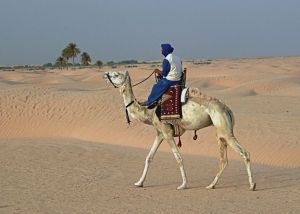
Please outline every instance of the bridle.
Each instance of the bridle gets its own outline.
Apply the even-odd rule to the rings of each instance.
[[[150,75],[141,81],[137,83],[132,85],[132,87],[134,87],[144,82],[150,78],[155,72],[154,70]],[[121,86],[116,86],[111,79],[108,73],[105,74],[109,81],[114,87],[114,88],[118,88]],[[127,79],[127,74],[126,77]]]
[[[127,108],[131,106],[134,102],[134,100],[132,100],[129,104],[125,105],[125,106],[126,119],[128,124],[129,126],[131,122],[129,116]],[[114,84],[108,73],[105,74],[110,83],[115,87],[113,88],[118,88],[122,86],[123,84],[122,84],[118,86]],[[143,80],[131,86],[134,87],[144,82],[152,76],[155,72],[153,71],[150,75]],[[128,78],[128,74],[127,74],[125,79],[124,82],[125,84],[126,79]]]
[[[109,81],[114,87],[114,88],[118,88],[113,82],[110,77],[108,73],[105,74]]]

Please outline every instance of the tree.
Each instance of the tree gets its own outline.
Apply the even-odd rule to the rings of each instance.
[[[88,53],[84,52],[81,54],[81,63],[84,65],[89,65],[89,64],[91,61],[91,59]]]
[[[70,50],[66,47],[66,48],[62,50],[62,53],[61,55],[67,62],[71,56]]]
[[[96,65],[100,68],[99,69],[103,66],[103,62],[101,60],[97,60],[99,61],[96,61]]]
[[[62,69],[63,66],[66,65],[66,59],[64,57],[60,56],[61,57],[58,57],[56,61],[56,65],[57,65]]]
[[[71,58],[72,58],[73,66],[74,64],[74,60],[77,55],[80,54],[81,51],[80,50],[75,43],[69,43],[67,47],[64,50],[63,48],[62,55],[67,61]]]
[[[43,67],[53,67],[52,63],[50,62],[45,64],[44,63]]]

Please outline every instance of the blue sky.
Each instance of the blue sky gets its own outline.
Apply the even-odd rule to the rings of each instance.
[[[185,59],[206,58],[271,56],[283,56],[300,55],[300,0],[253,0],[249,1],[237,0],[148,0],[14,0],[0,0],[0,64],[42,64],[54,61],[61,54],[61,50],[70,42],[75,42],[81,50],[89,53],[93,61],[99,60],[106,61],[112,60],[117,61],[130,59],[145,60],[154,60],[161,59],[160,48],[161,43],[170,42],[175,48],[176,54]]]

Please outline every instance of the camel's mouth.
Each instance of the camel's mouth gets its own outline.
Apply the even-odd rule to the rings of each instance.
[[[109,73],[107,72],[106,71],[103,75],[103,79],[104,79],[106,83],[109,83],[108,77]]]

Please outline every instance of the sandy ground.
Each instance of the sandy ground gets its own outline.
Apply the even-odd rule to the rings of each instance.
[[[229,59],[213,60],[211,64],[204,65],[185,60],[184,65],[188,70],[187,86],[197,87],[204,93],[222,100],[231,108],[235,115],[235,134],[238,139],[251,153],[254,177],[257,184],[257,191],[249,192],[246,171],[240,157],[229,149],[229,165],[222,176],[217,189],[209,191],[204,188],[214,177],[218,168],[218,150],[213,127],[198,131],[198,141],[192,141],[193,132],[187,133],[182,138],[183,146],[180,150],[183,156],[189,182],[189,190],[177,191],[176,187],[180,184],[180,177],[177,165],[167,145],[162,145],[151,167],[144,188],[134,188],[133,183],[139,178],[145,157],[154,139],[155,131],[150,127],[134,121],[129,128],[126,124],[123,103],[118,91],[102,79],[103,72],[111,70],[128,70],[134,84],[150,74],[155,67],[147,64],[129,68],[119,67],[115,69],[105,67],[100,71],[96,69],[33,71],[0,71],[0,213],[300,213],[300,183],[300,134],[299,130],[300,112],[300,57],[277,57],[275,58]],[[137,99],[145,100],[155,80],[151,79],[133,90]]]
[[[215,158],[209,158],[197,155],[183,155],[189,182],[189,189],[181,191],[175,189],[181,182],[181,178],[172,154],[159,152],[152,163],[149,174],[143,188],[134,187],[133,183],[137,181],[143,168],[143,164],[147,151],[139,149],[103,144],[98,144],[74,140],[25,139],[21,140],[0,140],[0,157],[1,169],[0,182],[1,187],[0,202],[0,213],[128,213],[299,213],[300,207],[300,174],[299,169],[292,169],[262,166],[258,164],[253,164],[253,170],[257,184],[257,191],[249,191],[246,171],[242,162],[232,160],[223,175],[217,188],[213,190],[208,190],[204,187],[211,182],[215,175],[218,163]]]

